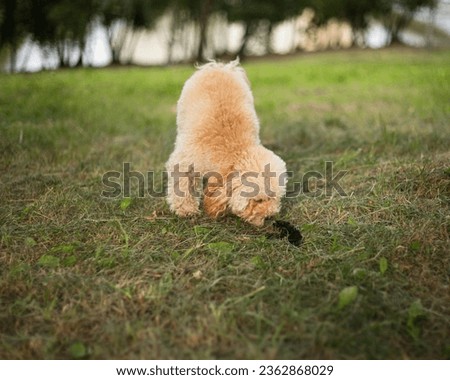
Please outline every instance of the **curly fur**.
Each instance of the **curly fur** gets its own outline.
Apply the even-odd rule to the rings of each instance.
[[[261,144],[259,137],[259,123],[254,107],[254,102],[249,82],[244,70],[237,60],[226,64],[211,62],[200,67],[185,83],[177,107],[177,135],[174,150],[165,166],[169,175],[167,200],[172,211],[181,216],[190,216],[199,213],[200,196],[193,191],[199,184],[198,174],[206,180],[203,205],[206,212],[210,217],[216,218],[227,213],[232,213],[255,225],[262,225],[265,219],[277,213],[280,208],[280,201],[285,193],[285,177],[286,167],[284,161]],[[190,174],[180,178],[173,175],[177,168],[181,172]],[[263,177],[263,173],[268,164],[272,177]]]

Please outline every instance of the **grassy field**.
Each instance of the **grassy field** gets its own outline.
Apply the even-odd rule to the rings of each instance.
[[[450,52],[394,50],[325,53],[281,60],[249,62],[244,65],[252,83],[263,143],[282,157],[298,183],[309,170],[324,173],[326,160],[333,162],[335,172],[348,171],[339,183],[348,195],[324,194],[324,181],[315,181],[307,192],[285,199],[280,217],[302,229],[304,245],[296,248],[286,240],[268,238],[269,227],[254,228],[233,217],[212,221],[203,216],[191,221],[174,218],[162,197],[139,197],[135,180],[130,199],[101,197],[103,173],[122,170],[123,162],[131,162],[131,170],[161,173],[175,139],[175,105],[184,81],[193,73],[193,67],[88,69],[0,77],[0,359],[116,358],[169,359],[348,359],[450,359],[449,218],[450,184]]]

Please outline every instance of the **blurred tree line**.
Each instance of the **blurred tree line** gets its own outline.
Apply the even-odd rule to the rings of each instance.
[[[249,39],[257,37],[266,40],[267,50],[270,53],[270,40],[273,29],[281,22],[298,17],[307,7],[314,11],[314,25],[322,26],[332,19],[348,22],[352,28],[354,45],[364,44],[364,33],[372,19],[380,20],[389,32],[391,44],[399,41],[399,34],[410,22],[417,11],[423,7],[435,8],[438,0],[122,0],[0,0],[0,51],[8,51],[11,69],[16,66],[15,58],[17,50],[27,37],[37,44],[45,51],[56,51],[60,67],[79,66],[87,63],[85,56],[87,39],[95,24],[101,24],[107,32],[108,42],[113,64],[121,63],[122,53],[127,40],[128,49],[133,50],[137,44],[140,32],[154,28],[158,20],[165,15],[170,15],[170,23],[168,40],[169,62],[171,58],[171,49],[177,35],[185,33],[186,24],[195,27],[195,41],[192,59],[199,61],[205,60],[205,52],[208,47],[208,29],[213,18],[219,15],[228,22],[239,22],[244,26],[244,32],[237,51],[232,52],[214,51],[213,56],[225,54],[245,56]],[[74,61],[74,54],[79,57]]]

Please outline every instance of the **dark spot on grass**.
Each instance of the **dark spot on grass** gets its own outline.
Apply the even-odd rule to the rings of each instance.
[[[285,221],[277,220],[273,222],[273,226],[277,232],[268,234],[270,238],[276,237],[280,239],[287,238],[288,242],[295,246],[299,247],[301,245],[303,238],[299,229],[298,229],[290,223]]]

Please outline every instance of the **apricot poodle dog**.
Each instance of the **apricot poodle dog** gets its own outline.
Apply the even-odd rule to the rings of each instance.
[[[259,137],[259,123],[255,110],[250,84],[244,70],[237,60],[226,64],[212,62],[199,67],[197,71],[186,81],[177,106],[177,135],[174,150],[166,164],[168,175],[168,193],[167,200],[172,211],[183,217],[199,214],[202,195],[204,209],[210,217],[215,218],[230,213],[235,215],[256,226],[264,225],[265,219],[279,212],[281,199],[286,193],[286,166],[284,161],[261,144]]]

